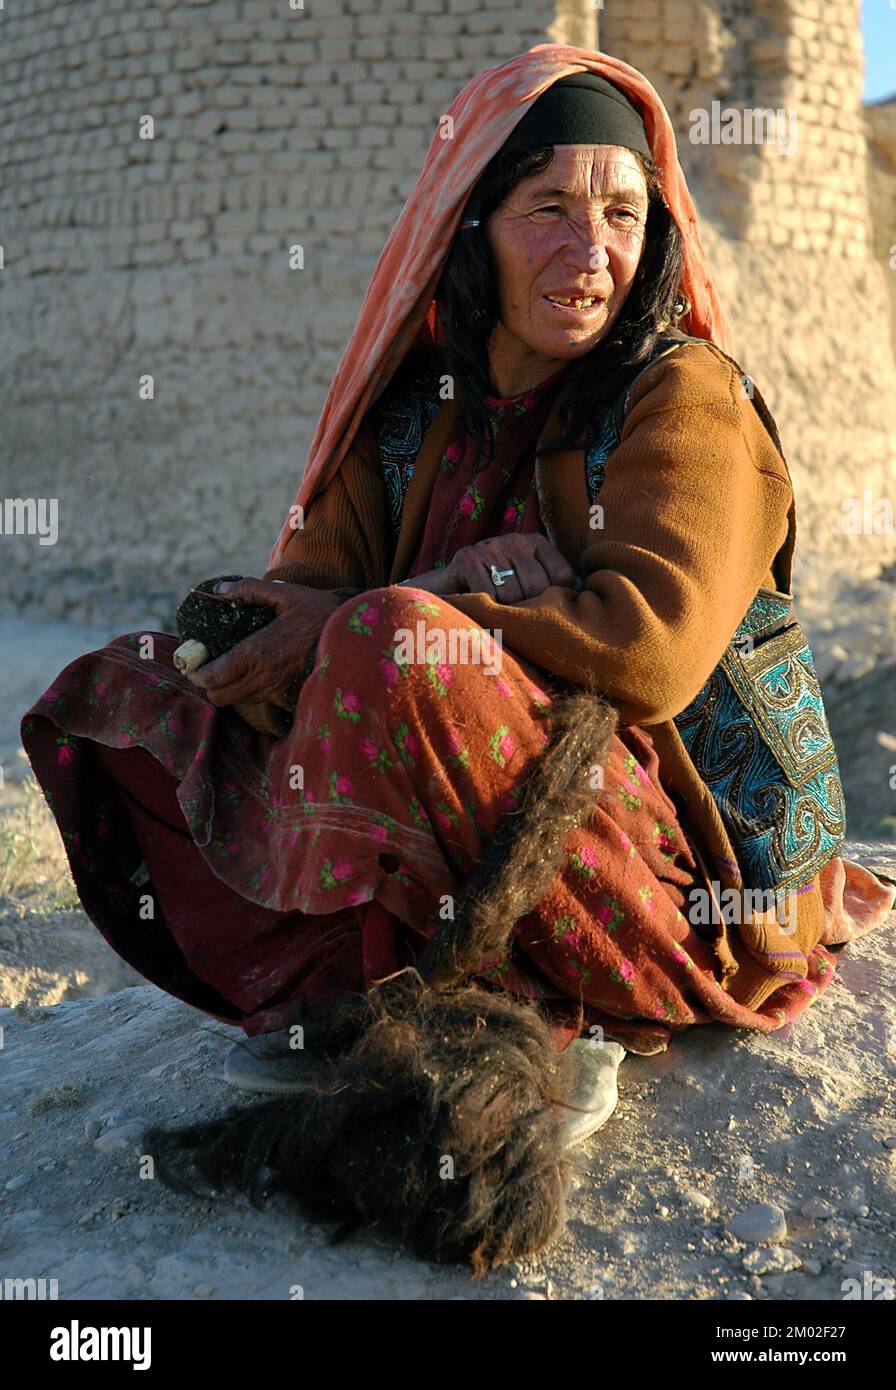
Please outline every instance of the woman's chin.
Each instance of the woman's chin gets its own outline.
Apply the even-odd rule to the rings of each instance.
[[[594,347],[606,333],[612,321],[612,316],[608,316],[604,305],[599,312],[581,316],[571,315],[567,323],[557,324],[556,320],[545,324],[538,334],[539,350],[547,356],[557,358],[578,356]]]
[[[558,359],[568,358],[573,359],[583,355],[594,347],[606,333],[608,325],[602,324],[597,328],[591,327],[587,329],[571,327],[563,333],[555,332],[541,336],[538,349],[547,357]]]

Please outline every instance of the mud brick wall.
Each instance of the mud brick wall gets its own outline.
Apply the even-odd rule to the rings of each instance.
[[[834,572],[873,575],[896,557],[893,534],[846,536],[840,523],[842,497],[895,495],[896,425],[892,271],[885,253],[896,240],[896,132],[885,107],[872,120],[862,106],[859,0],[692,4],[691,0],[576,0],[523,4],[476,0],[321,0],[294,11],[287,0],[8,0],[0,15],[0,280],[3,495],[58,498],[59,540],[44,547],[33,535],[1,534],[0,607],[30,605],[50,614],[165,622],[184,584],[227,568],[259,573],[299,476],[327,388],[359,309],[371,270],[415,179],[438,119],[462,85],[485,67],[546,40],[600,46],[644,70],[669,106],[741,361],[775,410],[798,489],[801,580],[808,604],[823,601]],[[717,100],[732,107],[779,107],[797,113],[796,150],[691,143],[689,112]],[[289,268],[289,247],[304,247],[304,269]],[[153,378],[153,399],[140,399],[145,379]]]

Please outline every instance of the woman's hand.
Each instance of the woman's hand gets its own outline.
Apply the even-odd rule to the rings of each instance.
[[[511,604],[537,596],[553,585],[581,589],[581,582],[567,558],[541,533],[528,534],[508,533],[484,540],[458,550],[446,568],[446,576],[452,587],[443,592],[471,592],[484,593],[500,602]],[[490,572],[492,564],[499,570],[514,570],[500,585],[495,585]]]
[[[276,738],[282,737],[290,730],[292,719],[291,714],[269,702],[244,703],[237,701],[232,706],[233,710],[248,724],[257,731]]]
[[[247,578],[221,587],[219,591],[249,603],[264,603],[275,609],[277,616],[263,629],[238,643],[229,652],[191,672],[189,679],[206,690],[210,700],[217,706],[238,704],[243,706],[272,704],[288,711],[294,708],[287,695],[287,688],[304,666],[311,647],[331,614],[341,602],[333,593],[306,586]],[[270,723],[259,710],[259,722],[249,720],[257,729],[262,721]]]

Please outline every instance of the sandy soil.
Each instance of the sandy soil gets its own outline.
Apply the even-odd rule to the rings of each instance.
[[[565,1235],[541,1259],[474,1281],[462,1270],[432,1267],[400,1255],[386,1242],[364,1237],[332,1249],[325,1229],[303,1222],[280,1197],[261,1212],[237,1195],[210,1204],[171,1193],[156,1180],[140,1177],[140,1138],[145,1122],[184,1122],[223,1111],[236,1096],[220,1079],[222,1059],[236,1034],[148,986],[48,1009],[0,1010],[5,1036],[0,1083],[0,1273],[59,1280],[59,1298],[288,1298],[297,1284],[307,1299],[393,1298],[718,1299],[843,1299],[845,1279],[896,1277],[896,993],[896,934],[888,927],[844,949],[834,985],[799,1021],[776,1034],[756,1035],[712,1025],[692,1030],[658,1057],[625,1057],[620,1070],[620,1104],[607,1126],[581,1149],[581,1173]],[[730,1222],[759,1201],[779,1207],[771,1238],[737,1239]]]

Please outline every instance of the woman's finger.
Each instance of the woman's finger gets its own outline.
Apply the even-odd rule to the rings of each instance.
[[[248,577],[238,581],[224,583],[220,586],[216,586],[216,592],[225,595],[229,598],[251,604],[264,604],[274,608],[279,612],[288,607],[295,601],[296,595],[288,591],[296,586]]]
[[[267,685],[267,681],[263,682],[257,670],[249,670],[240,678],[229,684],[216,686],[205,691],[215,706],[225,706],[237,703],[259,703],[268,699],[267,690],[260,689],[261,684]]]
[[[468,562],[468,580],[471,591],[485,594],[502,602],[509,602],[520,595],[519,583],[515,576],[508,576],[503,585],[495,585],[491,572],[491,567],[494,562],[499,569],[509,569],[511,564],[505,563],[498,554],[493,557],[486,549],[478,553],[474,551]]]
[[[254,667],[255,663],[251,659],[252,653],[244,650],[253,639],[249,638],[235,646],[218,658],[206,663],[191,674],[192,682],[204,688],[210,693],[232,684],[243,677],[250,667]]]
[[[234,702],[233,707],[243,720],[258,732],[280,738],[289,725],[289,721],[285,717],[283,711],[269,702]]]
[[[510,603],[517,602],[522,599],[536,596],[549,586],[550,581],[543,568],[532,555],[521,547],[514,547],[509,554],[499,555],[495,562],[499,570],[514,569],[514,574],[506,579],[504,584],[497,590],[499,600]]]
[[[534,550],[534,556],[548,575],[550,584],[554,584],[571,587],[576,577],[573,567],[563,554],[544,537],[539,535],[536,539]]]

